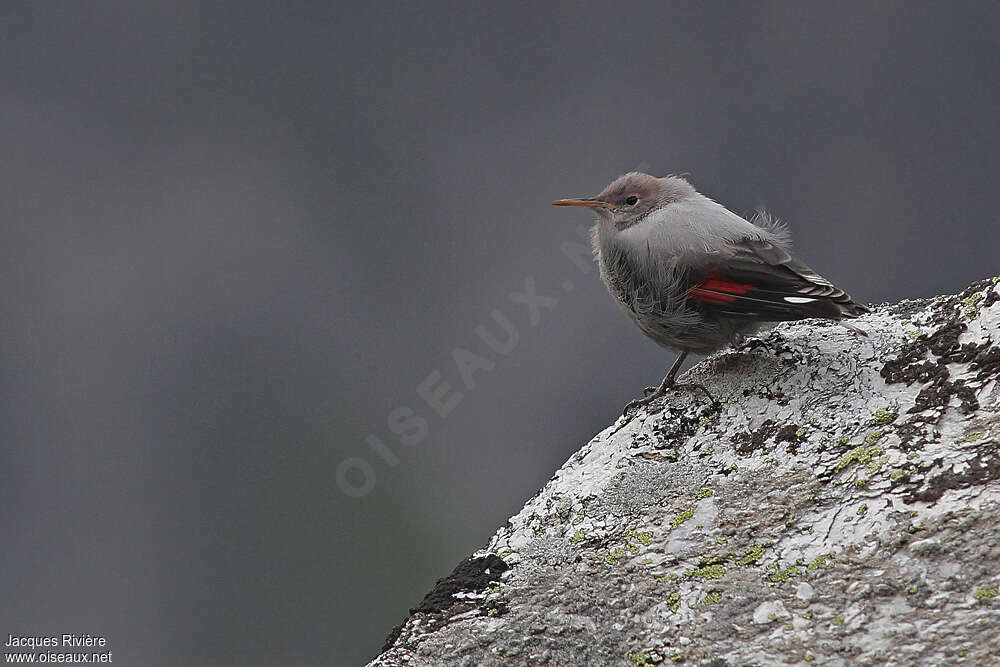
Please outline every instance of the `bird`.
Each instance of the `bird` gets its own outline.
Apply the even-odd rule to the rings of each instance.
[[[655,177],[642,172],[629,172],[616,179],[594,197],[556,200],[552,205],[590,208],[597,216],[590,236],[601,279],[613,297],[644,334],[658,344],[677,353],[677,358],[658,387],[626,405],[624,415],[663,396],[672,388],[699,388],[715,401],[704,387],[692,383],[676,384],[676,375],[689,353],[710,354],[743,340],[767,323],[817,318],[839,321],[860,336],[866,333],[844,322],[870,311],[866,306],[855,302],[847,293],[791,255],[791,235],[785,224],[761,211],[749,221],[696,190],[686,179],[676,176]]]

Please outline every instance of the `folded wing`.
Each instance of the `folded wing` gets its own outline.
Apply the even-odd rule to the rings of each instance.
[[[696,308],[729,316],[768,321],[798,320],[808,318],[840,319],[856,317],[869,310],[864,306],[855,303],[850,296],[805,265],[795,259],[785,250],[769,242],[755,239],[747,239],[733,245],[730,253],[716,261],[711,261],[692,272],[689,304]]]

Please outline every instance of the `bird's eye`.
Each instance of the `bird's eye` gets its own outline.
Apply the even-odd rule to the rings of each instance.
[[[637,196],[633,195],[626,198],[625,203],[631,206],[636,204],[638,200]]]

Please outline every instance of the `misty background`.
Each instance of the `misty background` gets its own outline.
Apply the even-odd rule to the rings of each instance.
[[[617,417],[624,404],[661,379],[673,357],[650,342],[619,312],[594,273],[584,274],[561,249],[590,218],[581,211],[552,208],[552,199],[593,195],[619,174],[641,165],[654,174],[685,173],[698,189],[743,214],[762,204],[791,225],[799,256],[861,301],[880,302],[952,292],[997,271],[1000,146],[1000,6],[981,3],[510,3],[498,6],[443,2],[397,4],[294,1],[41,3],[9,0],[0,4],[0,141],[0,425],[0,591],[0,634],[90,633],[107,637],[117,665],[357,665],[377,654],[385,635],[457,561],[479,548],[579,446]],[[443,419],[418,396],[417,387],[435,372],[463,397]],[[490,350],[475,332],[481,324],[500,337],[494,309],[516,327],[519,339],[506,356]],[[404,445],[387,420],[402,405],[425,422],[419,444]],[[489,360],[467,388],[452,358],[457,347]],[[530,277],[538,293],[558,301],[535,314],[515,299]]]

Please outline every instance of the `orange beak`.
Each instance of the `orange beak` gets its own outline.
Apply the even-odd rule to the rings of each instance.
[[[552,202],[553,205],[560,206],[578,206],[592,208],[604,208],[612,210],[617,209],[612,205],[595,198],[581,198],[577,199],[565,199]]]

